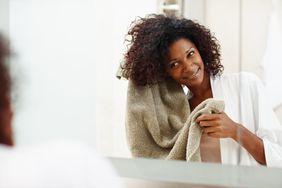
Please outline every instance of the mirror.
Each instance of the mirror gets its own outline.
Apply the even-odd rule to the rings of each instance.
[[[171,1],[153,0],[136,1],[124,0],[120,1],[62,0],[57,1],[39,0],[5,0],[0,12],[6,16],[0,16],[1,30],[9,34],[16,56],[12,59],[17,65],[20,71],[17,75],[20,87],[18,91],[20,96],[14,124],[17,144],[27,144],[45,141],[62,137],[66,139],[81,139],[93,145],[101,153],[106,156],[123,157],[131,157],[126,140],[124,123],[126,99],[127,81],[115,79],[115,75],[126,48],[124,40],[130,24],[138,15],[142,17],[153,12],[182,15],[187,18],[194,19],[207,26],[215,35],[221,44],[222,62],[227,73],[242,71],[252,72],[264,81],[270,93],[276,93],[271,104],[277,116],[282,124],[282,89],[276,81],[281,80],[279,72],[282,60],[278,53],[282,49],[280,41],[282,37],[281,31],[277,30],[282,21],[282,1],[228,0],[193,0]]]

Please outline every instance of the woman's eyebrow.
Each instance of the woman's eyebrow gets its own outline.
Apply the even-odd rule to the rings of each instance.
[[[191,47],[184,53],[186,54],[188,53],[193,49],[195,48]]]
[[[192,50],[194,50],[194,47],[190,47],[186,52],[185,50],[185,54],[187,54]],[[179,61],[177,60],[179,59],[175,58],[168,61],[170,62],[167,63],[171,63]]]
[[[170,64],[178,61],[178,59],[173,59],[169,60],[168,64]]]

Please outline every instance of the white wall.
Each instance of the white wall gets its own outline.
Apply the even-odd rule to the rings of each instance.
[[[18,91],[19,97],[17,101],[14,125],[16,144],[21,145],[47,141],[51,139],[79,139],[96,146],[97,150],[104,155],[119,156],[129,156],[125,135],[125,127],[124,123],[125,113],[125,102],[127,82],[123,80],[118,80],[115,76],[119,63],[122,59],[125,48],[124,39],[130,24],[137,17],[156,12],[157,0],[134,1],[126,0],[119,1],[71,0],[10,0],[10,15],[11,41],[16,55],[12,60],[17,65],[16,72],[19,86]]]
[[[206,0],[206,24],[215,35],[219,41],[221,46],[222,58],[222,63],[225,68],[225,72],[235,72],[239,71],[239,5],[238,0]]]
[[[95,101],[95,51],[99,49],[95,39],[95,32],[96,25],[93,21],[95,6],[94,1],[86,0],[82,1],[78,0],[58,0],[54,1],[44,0],[10,0],[10,33],[12,45],[16,55],[12,58],[13,62],[17,67],[17,82],[20,87],[18,93],[19,97],[17,101],[14,123],[14,130],[17,145],[29,144],[37,142],[43,142],[54,139],[76,139],[85,141],[95,146],[95,115],[94,111]]]
[[[9,31],[9,0],[0,0],[0,32],[7,36]]]

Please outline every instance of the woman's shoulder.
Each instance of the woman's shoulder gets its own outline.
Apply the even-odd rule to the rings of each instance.
[[[101,158],[92,147],[80,141],[71,141],[59,140],[45,143],[26,146],[21,146],[10,148],[0,145],[0,187],[48,187],[52,187],[52,185],[59,185],[55,187],[70,187],[70,185],[75,185],[82,184],[86,187],[92,187],[93,185],[97,185],[97,187],[122,187],[121,183],[118,179],[115,171],[107,159]],[[17,181],[10,181],[16,177]],[[55,171],[56,176],[52,176]]]

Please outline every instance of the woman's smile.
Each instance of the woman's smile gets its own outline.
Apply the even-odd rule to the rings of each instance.
[[[196,67],[198,68],[191,74],[187,76],[186,75],[182,77],[182,79],[187,80],[193,80],[199,78],[200,74],[200,67]]]

